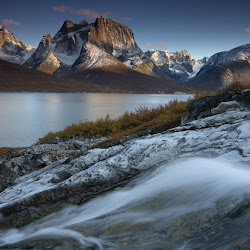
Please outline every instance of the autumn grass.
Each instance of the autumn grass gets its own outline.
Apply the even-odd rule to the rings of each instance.
[[[233,89],[238,90],[250,89],[250,82],[246,84],[243,84],[237,81],[238,82],[235,82],[226,87],[221,90],[220,90],[215,94],[219,94],[224,93],[228,91]]]
[[[95,121],[79,122],[78,124],[74,124],[67,126],[64,130],[56,132],[50,132],[44,137],[39,139],[40,142],[43,142],[49,139],[53,139],[57,137],[62,138],[69,138],[79,136],[94,137],[92,136],[98,137],[111,136],[115,139],[118,139],[129,134],[138,132],[146,129],[150,129],[152,133],[156,133],[171,128],[180,124],[181,117],[187,113],[187,109],[186,108],[189,103],[194,100],[193,98],[186,101],[176,101],[178,100],[171,101],[167,104],[158,106],[153,108],[141,107],[135,110],[135,112],[126,112],[121,116],[116,119],[112,119],[108,114],[105,118],[100,118]],[[200,93],[195,94],[195,99],[196,99],[208,94]]]
[[[114,135],[128,131],[135,131],[144,127],[153,126],[160,126],[160,124],[176,124],[180,119],[182,115],[186,114],[186,106],[190,101],[186,102],[174,100],[165,105],[161,105],[157,107],[153,108],[142,107],[138,108],[135,112],[126,112],[121,116],[116,119],[111,119],[109,115],[106,116],[106,118],[100,118],[95,121],[79,122],[78,124],[74,124],[67,126],[64,130],[56,132],[52,132],[48,133],[45,137],[39,139],[40,142],[57,137],[62,138],[67,138],[79,136],[83,135],[87,137],[91,137],[94,136],[98,137]]]
[[[0,155],[2,155],[6,154],[11,150],[15,150],[24,149],[22,148],[18,148],[4,147],[0,147]]]
[[[177,100],[171,101],[167,104],[152,108],[142,107],[135,110],[135,112],[126,112],[121,116],[116,119],[112,119],[108,114],[105,118],[100,118],[95,121],[80,122],[66,127],[64,130],[56,132],[50,132],[44,137],[39,139],[39,142],[43,142],[49,139],[53,139],[57,137],[62,138],[70,138],[78,136],[95,137],[108,137],[110,138],[95,145],[94,147],[103,147],[113,145],[115,145],[120,142],[121,138],[132,134],[136,134],[140,136],[146,134],[153,134],[161,132],[174,127],[180,125],[182,116],[188,113],[187,109],[187,105],[193,101],[201,98],[207,96],[217,95],[225,92],[231,89],[241,89],[250,88],[250,84],[242,85],[236,82],[230,86],[216,93],[204,92],[196,92],[193,98],[191,98],[186,101],[179,101]]]

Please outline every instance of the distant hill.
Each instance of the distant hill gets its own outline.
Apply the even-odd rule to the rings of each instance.
[[[0,91],[5,92],[12,91],[43,92],[102,92],[106,90],[101,87],[93,84],[87,84],[82,82],[78,82],[71,79],[67,79],[55,76],[42,72],[32,69],[27,68],[23,66],[2,60],[0,58]],[[106,88],[107,91],[112,91],[110,88]]]
[[[234,82],[238,82],[242,84],[250,83],[250,44],[246,44],[227,51],[214,54],[204,65],[197,74],[187,85],[197,89],[215,91],[219,89],[223,88],[229,85]]]
[[[80,72],[74,76],[82,81],[73,80],[73,79],[56,76],[33,69],[27,68],[21,65],[5,61],[0,59],[0,91],[3,92],[13,91],[40,92],[104,92],[127,93],[158,93],[158,91],[162,91],[165,93],[170,93],[174,92],[176,85],[171,86],[165,84],[164,80],[158,79],[159,89],[151,87],[151,84],[154,83],[155,78],[140,73],[132,70],[131,78],[121,78],[122,73],[118,73],[117,79],[114,72],[107,73],[106,71],[93,71],[92,77],[88,80],[92,83],[85,83],[83,79],[88,78],[88,71]],[[105,80],[110,76],[110,80],[109,84],[105,85]],[[183,86],[183,90],[189,91],[189,89]],[[120,81],[120,87],[116,83]],[[102,85],[94,83],[102,83]],[[142,74],[143,78],[140,78]]]

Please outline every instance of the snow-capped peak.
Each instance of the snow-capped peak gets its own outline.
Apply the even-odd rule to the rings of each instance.
[[[175,80],[180,82],[184,82],[195,75],[203,65],[204,64],[200,62],[196,62],[193,58],[192,60],[190,53],[186,50],[178,51],[174,52],[170,52],[166,50],[159,50],[151,49],[146,52],[147,56],[160,68],[171,78]]]
[[[241,46],[240,46],[228,51],[225,51],[218,53],[215,54],[207,61],[206,66],[211,65],[217,66],[226,64],[227,63],[239,61],[248,61],[246,62],[250,63],[250,44],[246,44]]]

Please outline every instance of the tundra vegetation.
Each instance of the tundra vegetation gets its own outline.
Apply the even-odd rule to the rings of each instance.
[[[237,82],[236,82],[221,90],[216,93],[204,92],[196,92],[192,98],[190,98],[186,101],[179,101],[177,100],[171,101],[167,104],[151,108],[143,107],[138,108],[133,112],[126,112],[121,116],[116,119],[112,119],[109,114],[104,118],[100,118],[95,121],[91,121],[81,122],[67,126],[64,130],[56,132],[50,132],[42,138],[39,138],[39,142],[41,143],[49,139],[60,138],[69,138],[78,136],[95,137],[108,137],[110,138],[95,146],[100,146],[104,145],[108,142],[115,145],[122,137],[134,134],[143,135],[148,133],[153,134],[158,133],[170,128],[180,125],[182,116],[187,114],[187,105],[193,101],[201,98],[205,96],[217,95],[228,91],[231,89],[236,89],[241,90],[250,88],[250,83],[243,85]]]
[[[132,112],[126,112],[121,116],[116,119],[112,119],[109,114],[104,118],[100,118],[95,121],[91,121],[81,122],[67,126],[64,130],[55,132],[50,132],[42,138],[39,138],[39,142],[42,143],[54,138],[65,138],[65,139],[79,136],[94,137],[107,137],[108,139],[94,146],[95,147],[105,147],[105,145],[113,145],[119,143],[120,139],[128,135],[136,134],[139,136],[147,134],[153,134],[161,132],[179,125],[181,122],[181,117],[188,112],[186,108],[189,103],[202,97],[220,94],[228,91],[231,89],[236,89],[241,90],[246,89],[250,89],[250,83],[242,85],[238,82],[236,82],[215,93],[209,92],[196,92],[193,97],[185,101],[176,101],[178,100],[171,101],[167,104],[151,108],[145,107],[141,107]],[[6,154],[11,148],[0,148],[0,154]]]

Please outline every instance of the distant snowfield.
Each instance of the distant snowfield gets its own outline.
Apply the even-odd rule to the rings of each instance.
[[[204,65],[204,63],[200,63],[196,62],[196,63],[193,67],[193,73],[189,73],[188,72],[189,76],[188,78],[192,78],[196,76],[196,75]]]

